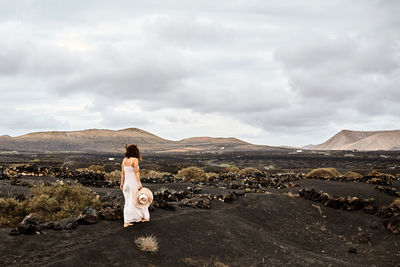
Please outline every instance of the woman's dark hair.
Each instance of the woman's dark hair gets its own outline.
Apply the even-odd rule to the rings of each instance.
[[[142,158],[141,154],[136,144],[132,144],[128,146],[128,145],[125,146],[126,148],[125,156],[128,158],[130,157],[134,157],[138,159],[139,160],[143,159]]]

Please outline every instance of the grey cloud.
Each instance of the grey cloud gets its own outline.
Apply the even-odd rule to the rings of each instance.
[[[400,113],[397,103],[400,99],[399,20],[397,15],[400,4],[395,1],[349,1],[339,0],[326,2],[316,1],[222,1],[217,4],[213,1],[79,1],[70,0],[56,4],[52,1],[7,2],[0,4],[0,89],[3,103],[22,107],[42,97],[55,102],[69,98],[94,99],[84,112],[98,115],[100,127],[130,127],[135,125],[150,125],[155,118],[121,118],[115,109],[119,104],[134,103],[146,114],[157,114],[164,109],[189,110],[196,113],[221,115],[260,128],[267,137],[274,133],[306,141],[308,136],[329,135],[338,127],[352,125],[359,127],[382,127],[400,122],[391,115]],[[44,121],[34,121],[41,127],[64,127],[52,119],[49,111],[43,110]],[[168,123],[183,123],[191,120],[178,113],[164,118]],[[18,128],[11,119],[5,124],[8,129]],[[20,102],[11,91],[19,92]],[[21,121],[17,111],[15,116],[15,121]],[[87,119],[82,113],[82,122]]]

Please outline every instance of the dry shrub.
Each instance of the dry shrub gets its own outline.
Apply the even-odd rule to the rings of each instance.
[[[181,259],[182,262],[189,266],[200,266],[200,262],[197,260],[190,258],[185,258]]]
[[[386,174],[379,172],[377,170],[374,170],[370,171],[367,175],[367,176],[371,176],[378,177],[385,176]]]
[[[396,198],[389,206],[395,208],[400,209],[400,198]]]
[[[149,178],[161,178],[165,175],[170,175],[170,173],[166,172],[155,171],[155,170],[140,169],[139,171],[140,173],[140,177]]]
[[[239,173],[240,169],[234,165],[230,165],[232,166],[227,167],[222,171],[225,173]]]
[[[257,173],[258,173],[261,171],[255,168],[249,167],[247,168],[245,168],[239,171],[239,174],[242,175],[251,175]]]
[[[363,177],[360,173],[352,171],[349,171],[345,173],[344,176],[349,179],[359,179]]]
[[[334,168],[318,168],[311,171],[307,174],[307,177],[317,177],[331,179],[329,178],[334,178],[342,175],[341,174],[341,173]]]
[[[87,172],[104,173],[105,171],[104,166],[98,165],[90,165],[89,167],[85,168],[81,168],[75,169],[78,171],[83,172]]]
[[[206,173],[202,169],[195,167],[189,167],[187,168],[182,169],[177,173],[177,177],[182,179],[184,181],[207,181],[208,179]]]
[[[207,179],[213,178],[217,178],[218,176],[218,174],[214,172],[208,172],[206,173]]]
[[[78,184],[70,185],[63,184],[61,181],[48,186],[41,185],[31,188],[32,198],[27,200],[30,212],[36,212],[42,221],[57,220],[64,218],[75,217],[79,215],[85,208],[90,207],[97,209],[101,208],[101,202],[99,199],[98,195]]]
[[[114,170],[114,171],[107,173],[105,173],[105,180],[110,182],[114,182],[122,180],[121,179],[121,171],[119,170]]]
[[[286,195],[291,198],[299,198],[299,194],[297,194],[290,192],[286,192],[288,193],[283,193],[283,195]]]
[[[49,186],[41,185],[31,188],[32,197],[23,201],[18,201],[12,198],[0,198],[0,227],[13,227],[18,225],[18,223],[22,221],[25,216],[31,213],[35,213],[41,222],[56,220],[64,218],[77,217],[85,208],[90,207],[97,209],[101,208],[101,202],[96,194],[85,188],[79,184],[70,185],[64,184],[61,182],[57,182]]]
[[[216,261],[215,263],[214,261],[214,266],[217,267],[229,267],[229,265],[223,263],[218,261]]]
[[[13,198],[0,198],[0,227],[12,227],[16,226],[22,221],[25,216],[29,214],[27,203],[26,201],[19,201]]]
[[[158,241],[156,237],[152,235],[148,235],[150,236],[145,236],[139,237],[135,239],[135,243],[141,251],[155,253],[159,250]]]

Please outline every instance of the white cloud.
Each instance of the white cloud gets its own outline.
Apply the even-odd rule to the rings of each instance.
[[[300,145],[321,142],[342,128],[373,130],[396,128],[400,121],[394,114],[399,114],[400,86],[400,23],[398,16],[400,5],[397,1],[275,1],[173,1],[71,1],[55,4],[51,1],[5,2],[0,3],[0,105],[3,112],[1,134],[18,134],[25,130],[40,129],[122,128],[137,127],[149,130],[163,137],[175,139],[201,135],[236,136],[252,142],[276,145]],[[23,113],[30,114],[24,119]]]

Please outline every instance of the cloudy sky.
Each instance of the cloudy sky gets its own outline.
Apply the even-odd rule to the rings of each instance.
[[[400,1],[379,0],[267,0],[179,0],[114,1],[48,0],[0,0],[0,134],[18,135],[33,131],[99,128],[117,129],[137,127],[172,140],[193,136],[234,136],[257,144],[302,146],[311,143],[320,143],[342,129],[367,130],[400,129]]]

